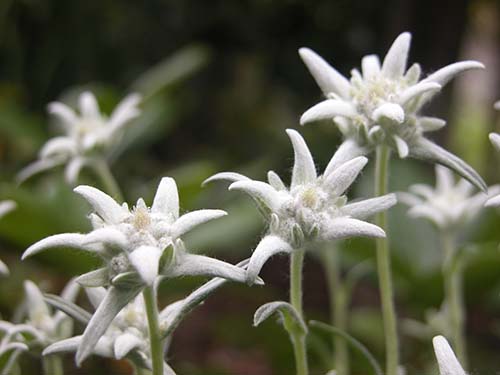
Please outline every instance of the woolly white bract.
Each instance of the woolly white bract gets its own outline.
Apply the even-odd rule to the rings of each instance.
[[[16,204],[14,201],[10,200],[5,200],[0,202],[0,219],[16,208]],[[5,263],[0,260],[0,275],[4,276],[9,274],[9,272],[8,268],[5,264]]]
[[[399,200],[411,207],[407,213],[414,218],[420,217],[429,220],[442,230],[456,230],[469,223],[479,212],[488,198],[488,196],[482,192],[474,194],[474,186],[464,179],[460,179],[456,184],[453,173],[448,169],[442,166],[437,165],[435,168],[436,178],[436,188],[423,184],[416,184],[409,187],[410,193],[398,193]],[[500,186],[496,185],[488,188],[491,194],[496,194],[500,192]]]
[[[109,286],[106,296],[89,323],[84,333],[81,346],[77,354],[78,364],[91,353],[93,346],[106,330],[113,319],[127,303],[140,293],[145,286],[153,286],[158,277],[169,278],[184,276],[215,276],[241,282],[245,281],[245,270],[227,263],[205,256],[187,253],[180,237],[196,226],[227,214],[221,210],[198,210],[179,216],[179,201],[176,183],[172,178],[165,177],[161,180],[151,207],[147,207],[143,199],[139,199],[135,207],[129,210],[127,203],[120,205],[112,198],[98,189],[88,186],[79,186],[74,190],[86,199],[95,210],[90,216],[94,230],[87,234],[67,233],[50,236],[30,246],[23,255],[23,259],[50,248],[59,247],[68,247],[87,251],[100,256],[104,260],[105,266],[78,277],[77,282],[88,287]]]
[[[91,163],[97,157],[104,157],[106,151],[120,140],[125,125],[140,114],[139,108],[140,96],[136,94],[132,94],[123,99],[108,118],[100,112],[95,96],[89,92],[83,92],[79,98],[79,114],[63,103],[55,102],[49,104],[48,111],[59,119],[64,131],[65,135],[52,138],[46,142],[39,152],[39,159],[22,170],[17,177],[20,182],[39,172],[64,164],[66,165],[65,172],[66,181],[71,184],[75,183],[82,167]]]
[[[458,361],[453,351],[445,337],[441,336],[435,336],[433,339],[433,344],[436,358],[437,358],[440,374],[441,375],[466,375],[466,373]]]
[[[401,158],[411,157],[445,165],[454,170],[480,188],[485,190],[485,184],[481,178],[467,163],[423,137],[423,133],[437,130],[445,125],[445,121],[439,118],[420,116],[418,112],[449,80],[462,71],[484,67],[481,63],[474,61],[467,61],[451,64],[420,80],[421,70],[419,64],[413,64],[407,71],[407,60],[411,37],[410,33],[402,33],[393,43],[381,64],[376,54],[363,57],[361,73],[356,69],[352,69],[350,81],[344,77],[312,50],[303,47],[299,51],[300,55],[327,99],[307,110],[301,117],[301,124],[324,119],[331,119],[337,124],[345,139],[339,150],[351,154],[364,155],[369,153],[378,145],[386,145],[395,150]]]
[[[387,209],[396,203],[396,197],[392,194],[348,204],[345,192],[354,181],[368,161],[364,156],[356,157],[346,162],[339,160],[337,153],[332,157],[322,176],[318,176],[312,156],[303,138],[294,130],[288,129],[287,133],[291,140],[294,150],[294,164],[290,188],[286,187],[277,174],[271,171],[268,174],[268,183],[252,180],[236,173],[223,172],[210,177],[206,182],[220,179],[232,181],[229,189],[243,191],[253,197],[269,221],[269,233],[260,241],[251,258],[247,273],[249,282],[253,282],[264,264],[272,255],[282,252],[290,253],[310,242],[327,241],[359,236],[374,237],[385,237],[384,231],[377,226],[361,220],[375,213]]]

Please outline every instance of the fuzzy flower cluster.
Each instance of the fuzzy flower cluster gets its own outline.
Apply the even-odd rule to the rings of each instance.
[[[239,267],[206,256],[188,253],[180,237],[195,227],[210,220],[226,215],[223,210],[198,210],[179,216],[179,200],[176,182],[171,178],[162,178],[151,207],[147,206],[141,198],[131,210],[126,203],[120,205],[112,198],[98,189],[88,186],[79,186],[74,190],[88,201],[95,212],[89,214],[93,229],[89,234],[74,233],[66,233],[50,236],[30,246],[23,255],[23,259],[48,249],[56,247],[67,247],[86,251],[101,257],[105,266],[76,278],[81,285],[89,287],[109,286],[106,296],[87,326],[82,339],[82,344],[77,354],[78,364],[90,354],[94,346],[118,313],[147,286],[153,286],[161,278],[171,278],[185,276],[214,276],[240,282],[245,281],[245,271]]]
[[[439,229],[447,231],[460,228],[469,223],[475,218],[487,200],[489,196],[481,192],[474,194],[474,186],[464,179],[460,179],[456,184],[453,173],[447,168],[437,165],[435,169],[436,177],[436,184],[435,188],[431,186],[423,184],[417,184],[410,186],[409,193],[398,193],[398,200],[406,204],[410,207],[408,214],[415,218],[424,218],[435,224]],[[493,195],[500,193],[500,185],[495,185],[488,188],[489,193]]]
[[[340,151],[350,154],[366,155],[379,145],[385,145],[395,150],[401,158],[411,157],[448,166],[480,188],[485,190],[485,184],[479,175],[462,160],[425,138],[424,133],[438,130],[445,125],[445,121],[438,118],[421,116],[418,111],[451,79],[458,73],[471,69],[484,68],[481,63],[474,61],[464,61],[449,65],[421,80],[421,67],[415,63],[407,70],[407,61],[411,38],[410,33],[403,33],[398,36],[381,63],[377,55],[369,55],[362,58],[361,71],[352,69],[350,81],[309,48],[303,48],[298,52],[327,99],[307,110],[301,117],[301,124],[329,118],[335,122],[346,140],[340,147]]]
[[[206,182],[217,180],[228,180],[232,182],[228,190],[243,191],[251,196],[264,213],[269,222],[269,232],[260,242],[253,253],[248,268],[248,281],[253,282],[264,264],[271,256],[282,252],[289,253],[311,242],[322,241],[329,241],[358,236],[375,237],[384,237],[385,233],[380,227],[362,220],[380,211],[387,209],[396,203],[396,197],[392,194],[348,204],[345,193],[367,163],[367,159],[361,156],[345,162],[334,155],[322,175],[318,177],[312,156],[303,138],[294,130],[288,129],[287,133],[291,140],[294,150],[294,164],[290,188],[286,186],[277,174],[271,171],[268,174],[268,182],[255,181],[237,173],[223,172],[210,177]]]
[[[95,96],[89,92],[83,92],[79,98],[79,115],[68,106],[60,102],[49,103],[48,111],[59,119],[65,135],[52,138],[40,150],[38,160],[23,169],[18,176],[18,181],[23,181],[35,174],[60,165],[65,165],[65,176],[68,183],[74,184],[82,167],[92,164],[96,158],[105,157],[104,153],[119,141],[123,133],[124,126],[140,114],[139,108],[140,98],[139,94],[131,94],[121,101],[111,114],[109,118],[101,113]]]
[[[0,321],[0,331],[4,333],[0,345],[0,357],[5,358],[7,362],[1,365],[4,373],[9,371],[14,365],[17,359],[18,355],[25,351],[31,350],[40,352],[48,346],[58,341],[63,340],[69,337],[73,334],[73,320],[67,315],[60,311],[52,312],[52,308],[45,302],[43,294],[37,286],[29,280],[24,282],[25,298],[23,305],[26,317],[23,322],[17,324],[6,321]],[[77,283],[71,280],[62,291],[61,298],[66,301],[73,302],[77,296],[80,288]]]

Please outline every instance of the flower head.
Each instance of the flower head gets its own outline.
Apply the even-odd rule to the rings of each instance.
[[[48,111],[59,119],[64,131],[65,135],[52,138],[42,147],[39,153],[39,159],[22,170],[18,176],[19,181],[23,181],[35,174],[62,164],[66,164],[65,175],[66,179],[71,185],[75,182],[82,167],[89,164],[97,157],[102,158],[109,148],[118,142],[123,133],[124,126],[141,113],[138,107],[140,100],[139,94],[131,94],[121,101],[111,114],[109,118],[100,112],[95,96],[89,92],[83,92],[79,98],[79,114],[63,103],[55,102],[49,104]]]
[[[294,130],[288,129],[287,133],[291,140],[294,150],[295,158],[290,188],[286,186],[277,174],[271,171],[268,174],[268,183],[253,180],[235,173],[219,173],[209,178],[206,182],[221,179],[233,181],[228,189],[242,191],[252,196],[269,220],[269,232],[260,242],[253,254],[248,267],[248,278],[251,283],[269,257],[280,252],[290,252],[310,242],[321,241],[328,241],[357,236],[376,237],[384,237],[385,233],[380,227],[361,220],[375,213],[387,209],[397,202],[393,194],[348,204],[345,193],[366,164],[368,159],[361,156],[345,162],[339,162],[337,155],[333,156],[323,175],[318,176],[311,154],[303,138]]]
[[[451,78],[462,71],[484,67],[481,63],[474,61],[459,62],[447,66],[421,80],[421,67],[415,63],[407,70],[407,59],[412,35],[406,32],[398,36],[381,63],[376,55],[365,56],[362,60],[361,72],[356,69],[352,69],[350,81],[344,77],[313,51],[303,47],[299,52],[302,59],[325,95],[326,99],[308,110],[301,116],[301,125],[323,119],[331,119],[337,124],[346,141],[341,148],[345,159],[355,156],[368,154],[378,145],[386,145],[395,150],[402,159],[408,156],[448,166],[480,188],[485,189],[485,184],[479,175],[463,161],[425,138],[423,133],[437,130],[445,125],[445,121],[438,118],[421,116],[419,111]]]
[[[5,200],[0,202],[0,218],[1,218],[6,215],[12,211],[16,208],[16,204],[14,201],[10,200]],[[9,274],[9,272],[8,268],[5,264],[5,263],[0,260],[0,276],[5,276]]]
[[[172,278],[182,276],[216,276],[240,282],[245,281],[245,270],[228,263],[208,257],[190,253],[185,249],[181,236],[195,227],[210,220],[226,215],[223,210],[198,210],[179,216],[179,201],[176,183],[172,178],[162,178],[151,207],[147,206],[141,198],[131,210],[126,203],[120,205],[108,195],[97,189],[89,186],[79,186],[74,190],[86,199],[95,211],[89,215],[94,229],[89,234],[67,233],[50,236],[30,246],[23,255],[23,259],[50,248],[59,247],[70,247],[90,252],[101,257],[104,262],[104,267],[78,277],[77,282],[88,287],[109,286],[106,296],[89,323],[83,335],[85,345],[77,354],[78,364],[91,353],[92,348],[121,309],[141,292],[145,286],[154,286],[158,278]]]
[[[413,217],[420,217],[429,220],[442,230],[457,229],[470,222],[479,212],[488,198],[488,196],[482,192],[474,194],[474,187],[464,179],[460,179],[456,184],[453,173],[448,169],[442,166],[437,165],[435,168],[436,172],[436,188],[423,184],[417,184],[410,186],[409,193],[399,193],[399,200],[411,207],[407,213]],[[500,186],[496,185],[489,188],[489,192],[493,194],[500,192]]]
[[[435,353],[438,363],[440,375],[466,375],[466,373],[458,361],[453,351],[445,337],[441,336],[435,336],[433,339],[433,344]]]

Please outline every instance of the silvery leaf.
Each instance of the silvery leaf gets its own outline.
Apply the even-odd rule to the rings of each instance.
[[[382,196],[368,199],[358,202],[345,205],[342,209],[343,214],[359,219],[364,219],[369,217],[379,212],[384,211],[395,205],[397,201],[395,194],[389,194]]]
[[[204,223],[227,215],[227,212],[217,209],[203,209],[189,212],[185,214],[178,218],[172,226],[172,231],[171,235],[173,238],[177,238],[188,232],[197,226]]]
[[[352,139],[346,139],[339,147],[335,153],[332,157],[324,171],[324,176],[327,176],[340,166],[346,162],[359,156],[363,156],[368,154],[370,150],[367,149],[358,145],[356,141]]]
[[[384,76],[395,79],[402,77],[406,69],[408,54],[410,46],[411,38],[411,33],[405,32],[399,35],[395,40],[386,55],[383,62],[381,71]]]
[[[81,285],[85,287],[90,287],[90,288],[94,287],[105,286],[109,284],[109,273],[107,267],[106,267],[91,271],[80,276],[76,278],[76,282]]]
[[[292,175],[291,188],[313,182],[317,176],[314,161],[307,145],[301,135],[296,131],[288,128],[286,131],[292,143],[294,151],[294,165]]]
[[[365,222],[364,221],[351,218],[338,218],[330,221],[327,226],[326,226],[322,235],[327,240],[337,240],[352,237],[366,237],[381,238],[385,237],[385,232],[379,227],[373,224]]]
[[[261,269],[270,257],[279,253],[289,253],[293,251],[293,249],[291,245],[279,237],[274,235],[267,235],[261,240],[252,254],[249,264],[247,268],[247,282],[251,284],[255,281],[260,272]]]
[[[250,181],[251,179],[241,174],[233,172],[220,172],[208,178],[204,181],[203,180],[202,186],[203,186],[210,182],[222,180],[231,182],[242,181]]]
[[[124,220],[129,212],[119,205],[113,198],[101,191],[93,187],[84,185],[80,185],[73,190],[82,196],[94,209],[97,214],[106,222],[110,224],[117,224]]]
[[[137,336],[130,333],[124,333],[116,338],[114,345],[114,357],[117,359],[123,359],[131,351],[136,348],[141,346],[142,340]]]
[[[347,190],[357,177],[368,161],[367,157],[360,156],[355,158],[344,163],[331,172],[329,175],[325,175],[325,185],[330,193],[334,196],[340,196]]]
[[[300,124],[304,125],[311,122],[322,120],[332,120],[336,116],[348,117],[350,118],[356,116],[357,112],[355,106],[349,102],[335,99],[327,99],[315,105],[302,114],[300,120]]]
[[[85,235],[78,233],[64,233],[50,236],[43,239],[30,246],[22,255],[22,261],[28,257],[36,254],[47,249],[59,247],[66,247],[73,248],[81,250],[92,251],[89,247],[84,247],[83,244],[85,237]]]
[[[304,335],[308,332],[307,327],[300,315],[291,304],[283,301],[277,301],[273,302],[267,303],[257,309],[254,315],[254,326],[258,326],[272,315],[277,313],[283,321],[283,323],[288,332],[297,332]]]
[[[439,367],[440,375],[466,375],[464,370],[458,361],[447,340],[442,336],[435,336],[433,339],[433,344],[435,353],[438,363]]]
[[[282,200],[281,194],[268,184],[264,182],[251,180],[253,181],[238,181],[233,183],[229,186],[229,190],[233,190],[242,191],[248,194],[257,200],[262,202],[273,211],[277,210],[281,204]]]
[[[140,247],[131,252],[128,256],[130,262],[147,285],[152,285],[156,279],[158,275],[159,269],[159,262],[162,255],[163,251],[156,247],[150,246],[140,246]]]
[[[44,294],[43,296],[46,303],[63,312],[77,321],[85,325],[87,325],[90,320],[92,315],[88,312],[72,302],[66,300],[56,295],[50,294]]]
[[[178,191],[176,183],[174,179],[169,177],[163,177],[157,189],[151,208],[151,213],[162,213],[168,215],[172,215],[172,219],[175,220],[179,217],[179,200]]]

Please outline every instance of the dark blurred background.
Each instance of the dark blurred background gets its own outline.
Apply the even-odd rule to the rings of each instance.
[[[20,169],[36,158],[39,147],[57,132],[46,112],[46,104],[54,100],[73,101],[77,93],[89,88],[97,94],[102,108],[108,113],[124,94],[137,90],[146,95],[143,117],[132,125],[120,156],[111,166],[130,204],[141,195],[150,201],[161,176],[174,176],[179,185],[183,210],[222,207],[231,215],[196,231],[187,240],[192,248],[235,262],[248,256],[265,228],[260,216],[246,197],[226,192],[223,184],[200,189],[201,182],[216,171],[231,170],[261,179],[270,168],[289,179],[293,151],[283,130],[296,127],[303,134],[321,171],[339,144],[339,132],[327,122],[299,129],[298,120],[302,112],[321,98],[320,91],[297,55],[297,48],[308,45],[344,74],[359,66],[361,57],[372,52],[383,56],[395,37],[404,30],[414,34],[409,62],[419,62],[426,74],[459,59],[478,59],[488,67],[485,71],[466,74],[447,87],[425,112],[445,118],[449,125],[432,137],[470,162],[491,184],[500,181],[499,165],[486,137],[499,117],[491,107],[500,94],[500,5],[494,1],[377,1],[373,0],[303,1],[222,1],[166,0],[134,1],[0,0],[0,198],[17,200],[19,208],[0,222],[1,258],[10,266],[11,277],[0,281],[0,307],[3,318],[9,318],[22,298],[22,280],[30,278],[49,291],[58,293],[68,278],[95,266],[95,260],[73,252],[55,250],[21,263],[18,258],[27,245],[45,236],[59,232],[88,230],[87,207],[63,182],[60,171],[49,171],[18,187],[12,180]],[[271,321],[258,328],[251,327],[254,309],[268,301],[287,298],[288,267],[286,258],[275,258],[266,265],[262,275],[267,284],[264,288],[230,285],[211,298],[185,321],[175,334],[169,355],[171,365],[181,374],[290,374],[294,369],[292,349],[282,328]],[[498,212],[486,211],[463,236],[461,245],[471,252],[466,278],[468,318],[467,332],[471,369],[484,375],[500,368],[496,355],[500,349],[500,256],[496,245],[500,241]],[[399,318],[423,321],[442,301],[439,246],[432,226],[406,217],[403,206],[391,211],[391,238]],[[355,286],[348,329],[383,361],[383,342],[372,243],[354,240],[342,245],[342,269],[347,270],[364,259],[371,265],[368,274]],[[307,317],[327,321],[329,308],[324,276],[314,253],[310,251],[305,270],[305,305]],[[409,375],[426,373],[434,361],[429,337],[417,338],[401,329],[403,361]],[[414,161],[394,162],[391,178],[391,190],[403,190],[413,182],[433,182],[433,168]],[[93,358],[77,373],[128,374],[127,364]],[[180,280],[162,286],[162,305],[181,297],[203,280]],[[353,197],[371,197],[372,162],[349,195]],[[313,374],[322,374],[328,370],[319,352],[311,351]],[[369,373],[363,359],[352,352],[353,374]],[[36,374],[37,360],[26,358],[24,366]],[[91,174],[82,174],[81,182],[98,184]],[[68,356],[66,366],[70,369],[72,358]]]

